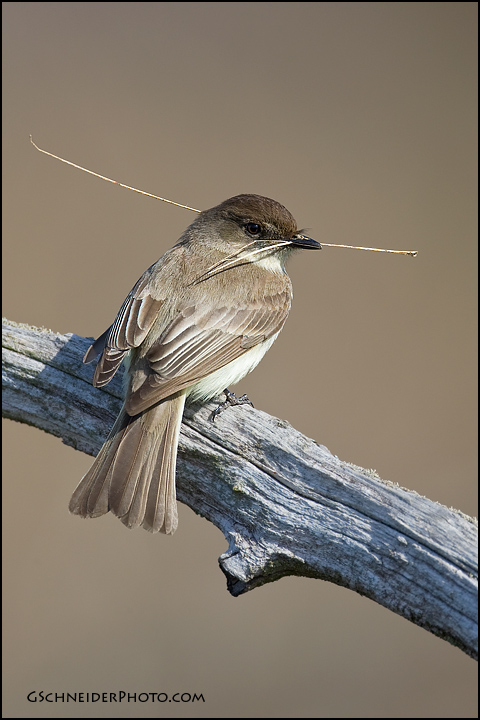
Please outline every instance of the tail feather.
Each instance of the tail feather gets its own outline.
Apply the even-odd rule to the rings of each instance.
[[[138,416],[130,417],[123,409],[95,461],[73,494],[69,508],[72,513],[85,517],[97,517],[111,511],[129,528],[141,526],[150,531],[171,534],[175,531],[178,521],[175,486],[175,478],[177,447],[186,393],[180,392]]]
[[[128,519],[134,498],[142,497],[145,483],[149,482],[150,476],[148,465],[155,448],[155,438],[150,437],[144,430],[144,424],[142,416],[137,416],[129,425],[110,465],[109,498],[109,508],[118,518],[125,518],[124,524],[132,528],[141,524],[141,520],[135,522],[135,515]],[[142,511],[139,507],[138,512]]]
[[[174,532],[178,524],[178,518],[175,498],[176,494],[175,488],[176,454],[170,452],[171,447],[177,447],[180,428],[180,424],[176,422],[175,417],[172,413],[167,421],[165,431],[160,440],[160,446],[156,455],[155,464],[152,474],[152,480],[148,492],[148,498],[143,527],[153,532],[161,531],[170,534]]]
[[[110,508],[108,499],[109,495],[108,474],[112,460],[122,439],[125,430],[131,419],[122,409],[107,439],[90,469],[82,479],[72,495],[69,506],[70,512],[83,517],[98,517],[108,512]]]

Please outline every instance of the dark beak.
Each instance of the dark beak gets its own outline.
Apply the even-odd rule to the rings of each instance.
[[[322,249],[321,244],[309,237],[302,234],[297,234],[290,238],[291,242],[293,246],[305,249]]]

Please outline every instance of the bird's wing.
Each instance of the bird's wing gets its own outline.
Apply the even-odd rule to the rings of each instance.
[[[126,353],[131,349],[140,345],[150,330],[164,300],[160,298],[153,297],[150,290],[152,273],[155,266],[152,265],[142,276],[129,293],[122,305],[113,324],[91,345],[84,358],[85,363],[92,362],[101,351],[102,355],[97,365],[93,381],[94,387],[101,387],[107,384],[111,380],[121,363]]]
[[[145,356],[149,367],[149,371],[142,385],[127,396],[126,409],[131,416],[141,412],[168,396],[194,384],[273,336],[281,330],[289,312],[291,300],[290,286],[276,293],[257,301],[214,307],[203,302],[181,306],[178,314],[148,351]]]

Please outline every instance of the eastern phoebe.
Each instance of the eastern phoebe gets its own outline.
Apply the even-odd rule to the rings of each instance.
[[[202,212],[183,234],[178,243],[145,272],[126,298],[113,324],[87,351],[83,362],[91,362],[101,353],[93,379],[94,386],[101,387],[109,383],[123,360],[127,367],[125,399],[118,418],[92,466],[74,492],[69,507],[72,513],[85,517],[97,517],[111,511],[129,528],[141,526],[152,532],[174,533],[178,523],[175,484],[177,446],[185,401],[207,401],[254,369],[279,334],[289,313],[292,296],[291,282],[283,267],[287,258],[295,248],[320,249],[321,245],[298,231],[295,220],[288,210],[276,201],[257,195],[243,194],[229,199],[217,206]]]

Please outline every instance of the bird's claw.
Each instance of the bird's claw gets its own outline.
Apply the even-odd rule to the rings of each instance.
[[[224,402],[219,404],[212,414],[212,421],[214,422],[217,416],[222,412],[229,407],[237,405],[249,404],[250,406],[254,407],[253,403],[250,400],[246,394],[242,395],[243,396],[237,398],[236,394],[225,388],[224,392],[226,399]]]

